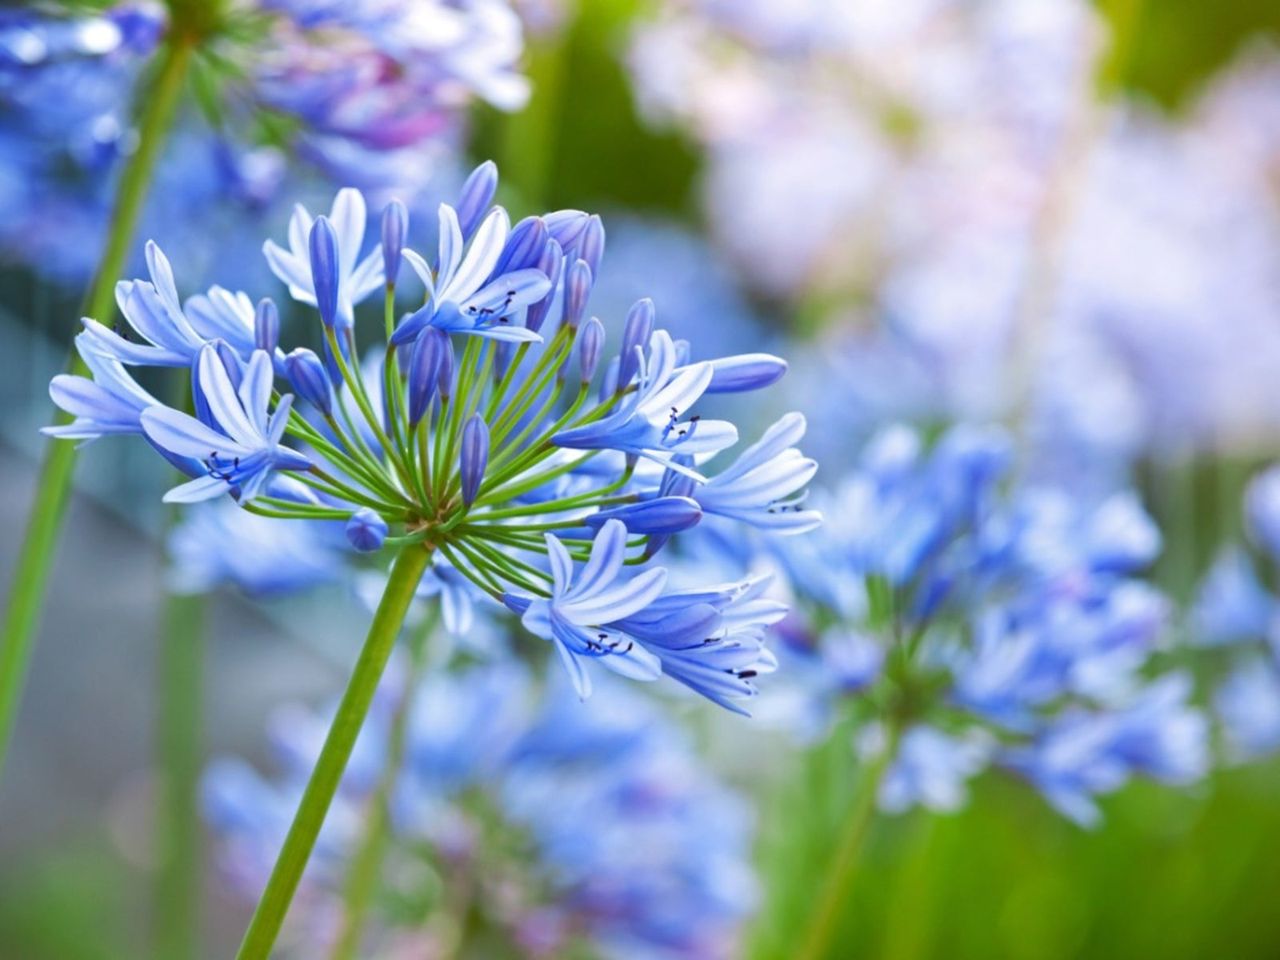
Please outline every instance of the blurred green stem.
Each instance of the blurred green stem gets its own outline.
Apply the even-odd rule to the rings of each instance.
[[[203,691],[204,623],[205,597],[168,594],[164,602],[163,631],[160,641],[160,683],[157,734],[161,768],[158,824],[161,856],[155,903],[159,957],[186,960],[198,956],[202,831],[198,813],[198,787],[200,772]]]
[[[420,545],[409,545],[398,553],[363,647],[279,855],[237,955],[238,960],[266,960],[276,940],[342,776],[414,594],[430,558],[430,550]]]
[[[363,833],[355,855],[351,862],[344,894],[344,914],[342,927],[331,955],[334,960],[354,960],[358,955],[365,918],[375,893],[387,842],[390,819],[390,803],[404,758],[406,731],[418,684],[425,666],[428,640],[437,623],[436,608],[434,604],[421,625],[409,637],[410,662],[406,674],[403,691],[392,718],[384,764],[374,793],[369,802]]]
[[[63,521],[77,449],[75,443],[51,439],[37,482],[35,499],[13,577],[0,642],[0,774],[3,768],[19,701],[32,650],[34,635],[59,532]],[[132,247],[138,219],[159,153],[175,114],[192,54],[191,41],[183,35],[171,35],[158,57],[156,72],[145,89],[145,107],[139,121],[137,149],[122,171],[105,248],[85,301],[85,314],[106,323],[114,313],[114,291]],[[88,370],[73,349],[68,366],[70,373],[84,375]],[[55,423],[66,423],[70,418],[59,413]]]
[[[203,595],[181,595],[165,590],[158,642],[156,737],[158,752],[158,803],[156,820],[159,867],[152,906],[155,911],[157,954],[163,960],[190,960],[198,955],[202,868],[202,827],[198,813],[198,790],[202,752],[205,600]],[[191,399],[191,376],[184,367],[172,372],[171,401],[176,409],[186,409]],[[173,504],[165,514],[163,545],[180,516],[181,507]]]
[[[889,724],[885,747],[865,768],[852,803],[843,821],[834,852],[817,894],[807,927],[799,935],[799,950],[794,955],[795,960],[821,960],[829,954],[834,939],[840,928],[841,910],[848,905],[859,857],[874,816],[881,783],[896,754],[898,737],[897,726]]]

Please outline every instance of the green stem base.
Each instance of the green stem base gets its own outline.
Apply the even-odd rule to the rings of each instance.
[[[291,826],[238,953],[237,960],[266,960],[274,944],[343,774],[416,589],[429,561],[430,552],[419,545],[410,545],[399,552],[361,652]]]

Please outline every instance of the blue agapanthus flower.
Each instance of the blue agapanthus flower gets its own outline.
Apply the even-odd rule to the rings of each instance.
[[[855,711],[870,709],[880,736],[867,738],[866,748],[894,750],[880,794],[885,809],[955,809],[966,801],[968,780],[990,766],[1025,776],[1060,811],[1083,825],[1097,821],[1096,799],[1137,775],[1182,784],[1202,776],[1207,764],[1207,724],[1191,703],[1190,683],[1180,674],[1151,677],[1152,656],[1162,643],[1170,606],[1161,594],[1138,577],[1159,551],[1159,533],[1134,496],[1121,492],[1099,501],[1078,499],[1065,491],[1011,484],[1012,445],[1000,430],[961,425],[929,444],[907,428],[892,428],[871,441],[858,468],[827,503],[828,524],[817,535],[774,545],[802,614],[788,630],[793,649],[780,651],[783,662],[817,663],[818,670],[802,671],[829,711],[851,700]]]
[[[153,200],[143,212],[143,229],[178,254],[182,270],[238,281],[262,274],[254,253],[265,225],[280,213],[286,198],[318,197],[341,185],[358,186],[382,203],[396,192],[422,213],[437,190],[435,175],[450,170],[467,103],[477,97],[504,109],[517,109],[528,97],[528,82],[515,68],[523,49],[521,22],[505,0],[363,0],[342,4],[257,0],[221,5],[118,2],[88,13],[81,5],[53,3],[0,18],[0,248],[0,252],[58,280],[83,280],[94,270],[111,213],[114,183],[137,143],[134,102],[145,97],[153,60],[171,31],[197,43],[202,103],[182,106],[154,177]],[[71,248],[60,240],[70,233],[83,239]]]
[[[1220,723],[1227,752],[1232,759],[1246,760],[1268,755],[1280,749],[1280,601],[1274,584],[1267,579],[1280,557],[1280,468],[1273,466],[1253,477],[1245,497],[1245,525],[1253,551],[1237,544],[1225,547],[1203,580],[1188,626],[1191,643],[1200,648],[1201,658],[1214,683],[1213,710]]]
[[[689,363],[646,302],[631,311],[615,362],[603,363],[605,323],[586,314],[593,278],[605,269],[603,224],[583,211],[559,211],[511,225],[505,209],[490,206],[497,171],[486,163],[466,182],[458,205],[441,205],[438,253],[433,264],[405,245],[406,209],[393,203],[384,216],[388,245],[364,249],[364,202],[355,190],[341,190],[329,217],[295,211],[286,248],[267,243],[267,259],[296,300],[316,310],[322,351],[281,349],[279,315],[272,302],[219,288],[180,301],[173,269],[156,244],[146,247],[150,278],[122,282],[116,290],[125,322],[112,328],[88,317],[77,343],[92,375],[55,377],[50,394],[76,420],[48,433],[87,441],[107,434],[139,434],[190,477],[165,497],[183,503],[228,495],[246,510],[286,521],[342,525],[348,544],[361,553],[418,543],[435,554],[450,580],[443,593],[460,620],[466,592],[507,604],[532,632],[553,643],[581,695],[587,696],[591,662],[640,680],[669,676],[725,706],[755,694],[755,678],[774,669],[763,635],[782,610],[756,601],[761,587],[756,579],[701,587],[695,579],[675,585],[655,559],[671,537],[704,524],[795,534],[814,528],[820,514],[801,508],[803,490],[817,466],[798,451],[804,419],[791,413],[732,461],[716,454],[737,440],[733,423],[701,419],[696,404],[706,392],[738,393],[771,385],[785,370],[785,361],[758,353]],[[170,408],[137,385],[131,368],[188,367],[192,375],[191,411]],[[385,346],[362,359],[354,329],[362,300],[383,291]],[[398,259],[409,262],[426,287],[422,305],[396,319]],[[210,545],[211,550],[235,550],[233,540]]]
[[[727,958],[735,955],[739,927],[756,901],[756,884],[749,863],[752,819],[743,801],[705,772],[685,739],[649,701],[621,689],[583,704],[558,685],[539,696],[525,671],[508,663],[434,676],[412,692],[403,757],[390,802],[393,833],[365,943],[377,956],[430,953],[453,935],[446,912],[464,900],[475,934],[520,956],[569,956],[580,950],[608,958]],[[219,760],[206,773],[204,808],[219,842],[219,862],[225,877],[246,897],[258,896],[327,725],[322,717],[295,708],[279,714],[271,732],[282,775],[266,780],[240,760]],[[386,753],[391,717],[403,693],[394,680],[387,680],[361,736],[285,930],[299,956],[326,956],[341,917],[343,884]]]

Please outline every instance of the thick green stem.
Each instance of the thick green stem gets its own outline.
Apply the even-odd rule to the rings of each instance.
[[[198,813],[198,790],[202,744],[204,597],[170,595],[165,598],[160,657],[159,717],[157,731],[161,773],[158,823],[161,858],[155,907],[159,957],[186,960],[199,954],[199,916],[201,897],[201,823]]]
[[[418,545],[406,547],[398,554],[363,647],[289,831],[237,955],[238,960],[266,960],[274,944],[341,779],[406,614],[429,559],[429,551]]]
[[[385,759],[374,794],[370,799],[360,843],[350,865],[345,889],[342,927],[331,954],[332,960],[354,960],[358,955],[365,919],[375,893],[389,834],[391,800],[403,763],[408,722],[421,674],[426,662],[427,642],[437,620],[433,610],[410,638],[410,662],[403,693],[392,718]]]
[[[830,955],[833,941],[839,931],[842,908],[848,904],[859,856],[874,816],[881,782],[896,753],[897,734],[891,729],[885,749],[866,766],[855,797],[844,819],[834,852],[818,892],[808,925],[800,937],[800,949],[794,954],[795,960],[821,960]]]
[[[76,446],[68,441],[51,441],[37,481],[36,494],[12,583],[0,643],[0,768],[2,772],[21,691],[30,660],[35,629],[65,511],[76,455]],[[85,314],[106,323],[114,311],[114,289],[132,248],[138,219],[156,161],[178,105],[192,51],[189,38],[172,36],[160,55],[157,71],[145,91],[146,108],[140,119],[138,147],[122,172],[107,240],[96,274],[86,295]],[[74,350],[67,365],[71,373],[84,374],[88,370]],[[70,418],[59,414],[56,423],[67,423]]]

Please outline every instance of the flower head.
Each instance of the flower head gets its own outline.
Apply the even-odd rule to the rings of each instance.
[[[630,312],[636,371],[627,383],[604,369],[605,320],[586,316],[592,276],[603,269],[604,230],[598,219],[580,211],[557,211],[511,224],[504,208],[474,209],[493,192],[495,170],[485,164],[469,179],[457,206],[442,205],[435,265],[405,245],[400,251],[427,288],[421,306],[395,319],[396,276],[384,276],[384,249],[360,255],[366,209],[356,190],[341,190],[327,219],[296,210],[289,226],[289,250],[267,243],[266,256],[295,299],[318,312],[322,351],[281,348],[273,309],[254,309],[250,297],[220,290],[180,303],[172,270],[157,247],[149,248],[150,281],[122,282],[119,295],[141,344],[88,319],[79,343],[94,379],[57,378],[51,392],[77,421],[55,433],[75,438],[138,431],[193,478],[166,496],[184,502],[230,493],[244,508],[278,519],[342,525],[352,546],[374,554],[386,545],[433,551],[453,578],[517,611],[526,627],[553,644],[582,696],[591,688],[585,665],[594,661],[633,678],[651,680],[664,674],[726,706],[755,693],[754,678],[773,669],[763,630],[782,614],[755,602],[756,581],[666,593],[668,575],[653,559],[667,541],[714,515],[719,524],[795,533],[812,527],[819,517],[797,508],[815,465],[796,450],[804,420],[789,415],[718,475],[707,457],[736,442],[736,427],[691,411],[722,371],[756,366],[729,357],[688,364],[649,303]],[[124,372],[124,365],[190,366],[193,384],[191,413],[158,403]],[[388,292],[387,343],[365,359],[354,330],[361,301],[380,286]],[[573,302],[557,319],[543,311],[537,332],[526,321],[552,297]],[[728,376],[733,390],[774,380],[774,363],[768,376]],[[275,398],[281,377],[295,392]],[[579,376],[565,375],[575,351]]]

